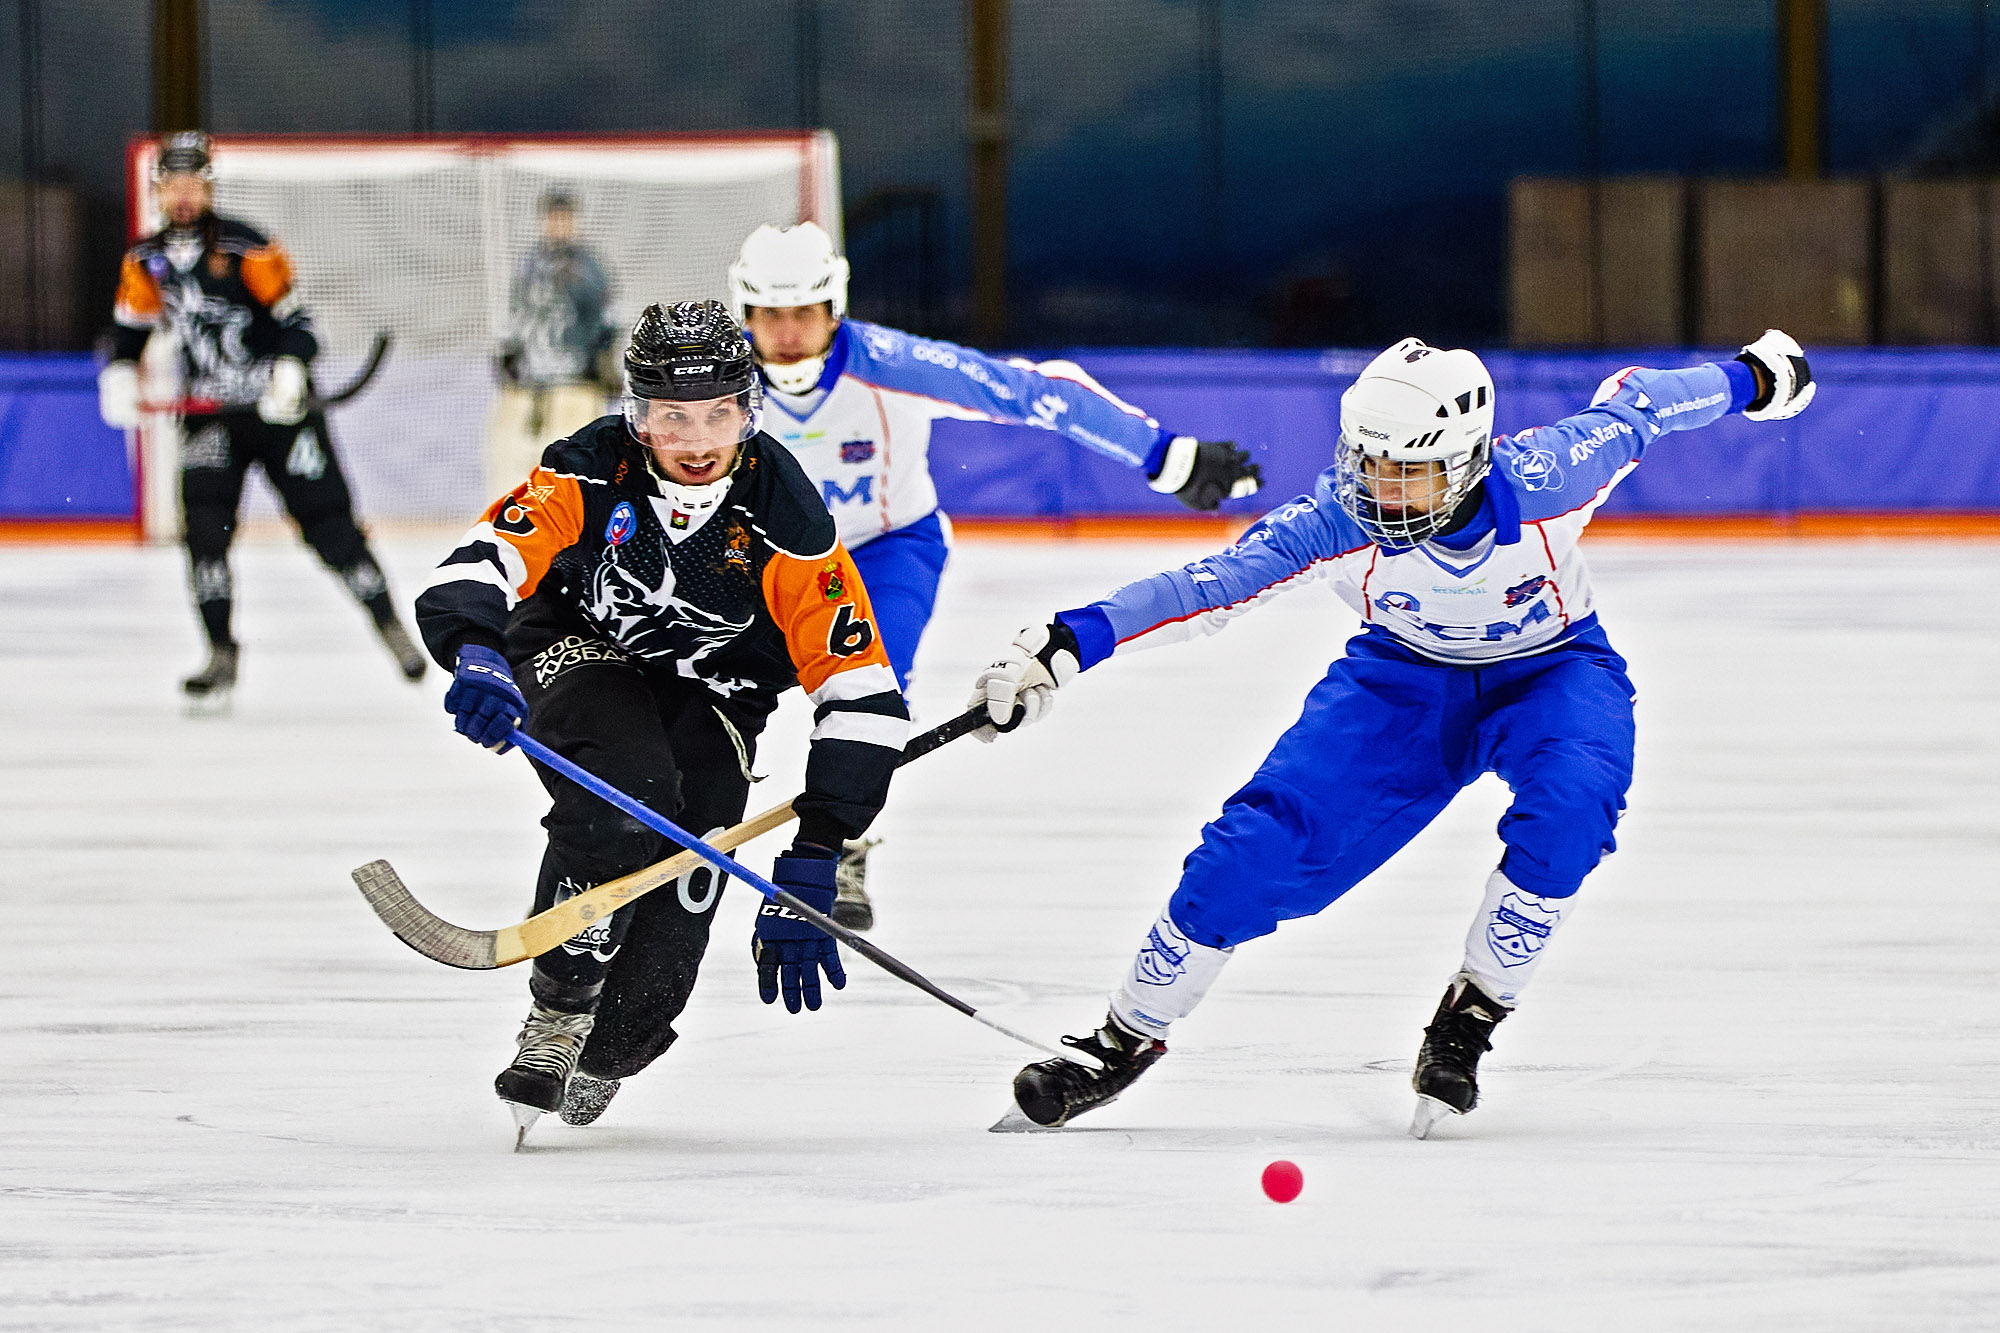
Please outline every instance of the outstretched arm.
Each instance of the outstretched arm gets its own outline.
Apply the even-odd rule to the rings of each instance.
[[[1144,472],[1153,490],[1174,494],[1193,509],[1215,509],[1222,499],[1255,493],[1262,471],[1231,443],[1175,435],[1137,407],[1118,398],[1075,363],[1057,360],[1037,364],[1020,359],[1003,360],[953,343],[915,338],[863,325],[852,370],[864,379],[887,388],[926,396],[966,417],[1049,429],[1090,450]]]

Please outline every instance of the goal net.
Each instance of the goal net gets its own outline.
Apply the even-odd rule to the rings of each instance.
[[[839,155],[831,132],[585,137],[352,138],[307,136],[218,136],[214,141],[215,209],[272,236],[292,257],[296,291],[312,316],[322,349],[313,371],[319,392],[333,392],[358,373],[381,331],[394,345],[365,391],[329,412],[331,432],[363,520],[467,521],[487,503],[484,436],[499,390],[494,358],[508,323],[511,279],[540,240],[540,201],[554,189],[574,199],[577,241],[596,254],[611,283],[609,319],[623,331],[649,302],[726,297],[726,270],[747,234],[759,224],[815,220],[840,238]],[[169,539],[178,533],[177,420],[159,413],[141,431],[144,518],[149,536]],[[153,188],[154,142],[135,140],[128,155],[132,235],[148,234],[159,226]],[[148,356],[148,399],[171,397],[172,351],[156,337]],[[246,519],[280,514],[274,494],[257,477],[246,491]]]

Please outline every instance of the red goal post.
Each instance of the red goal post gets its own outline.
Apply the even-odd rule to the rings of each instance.
[[[595,252],[611,280],[610,318],[623,329],[650,300],[726,299],[726,269],[747,233],[759,224],[815,220],[841,238],[838,143],[829,131],[724,134],[478,135],[218,135],[213,139],[217,213],[241,219],[281,243],[292,259],[296,288],[322,342],[314,377],[323,390],[338,386],[359,369],[380,331],[392,335],[394,348],[364,394],[332,412],[331,432],[364,519],[466,522],[486,503],[482,438],[498,392],[493,355],[507,324],[511,280],[539,237],[539,200],[556,188],[575,200],[578,240]],[[153,412],[141,432],[141,508],[148,536],[170,539],[178,532],[178,418]],[[134,139],[127,152],[129,229],[135,239],[159,227],[152,177],[157,143]],[[148,401],[170,401],[178,396],[169,340],[155,337],[147,359]],[[248,516],[275,516],[275,498],[254,485]]]

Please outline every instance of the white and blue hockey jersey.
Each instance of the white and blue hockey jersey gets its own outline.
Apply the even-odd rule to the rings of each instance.
[[[1364,624],[1441,663],[1473,665],[1536,653],[1557,645],[1595,623],[1592,588],[1578,540],[1598,507],[1660,434],[1707,425],[1748,402],[1753,384],[1746,367],[1709,365],[1673,372],[1634,368],[1608,379],[1592,407],[1556,423],[1495,440],[1481,516],[1463,534],[1395,552],[1374,545],[1335,500],[1332,468],[1320,476],[1313,491],[1264,516],[1232,548],[1131,584],[1104,599],[1058,616],[1077,635],[1084,668],[1120,652],[1212,633],[1259,602],[1317,578],[1331,579],[1340,598],[1360,614]]]
[[[1170,435],[1141,410],[1121,401],[1072,362],[1003,361],[967,348],[853,320],[843,320],[838,329],[819,383],[805,395],[782,394],[766,384],[763,429],[786,445],[820,491],[837,524],[840,541],[851,550],[884,533],[918,521],[937,509],[938,499],[928,462],[931,425],[939,419],[975,420],[1038,427],[1061,433],[1078,444],[1143,471],[1156,471]]]

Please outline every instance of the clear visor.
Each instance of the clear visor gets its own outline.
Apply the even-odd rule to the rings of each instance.
[[[628,428],[635,439],[651,448],[672,452],[696,453],[746,442],[757,432],[757,397],[754,387],[729,396],[697,401],[645,398],[628,391],[623,398],[623,409]]]
[[[1438,533],[1486,473],[1490,463],[1490,441],[1483,436],[1471,450],[1442,458],[1406,462],[1369,452],[1355,439],[1343,434],[1336,463],[1335,490],[1340,505],[1374,542],[1388,549],[1415,547]]]

